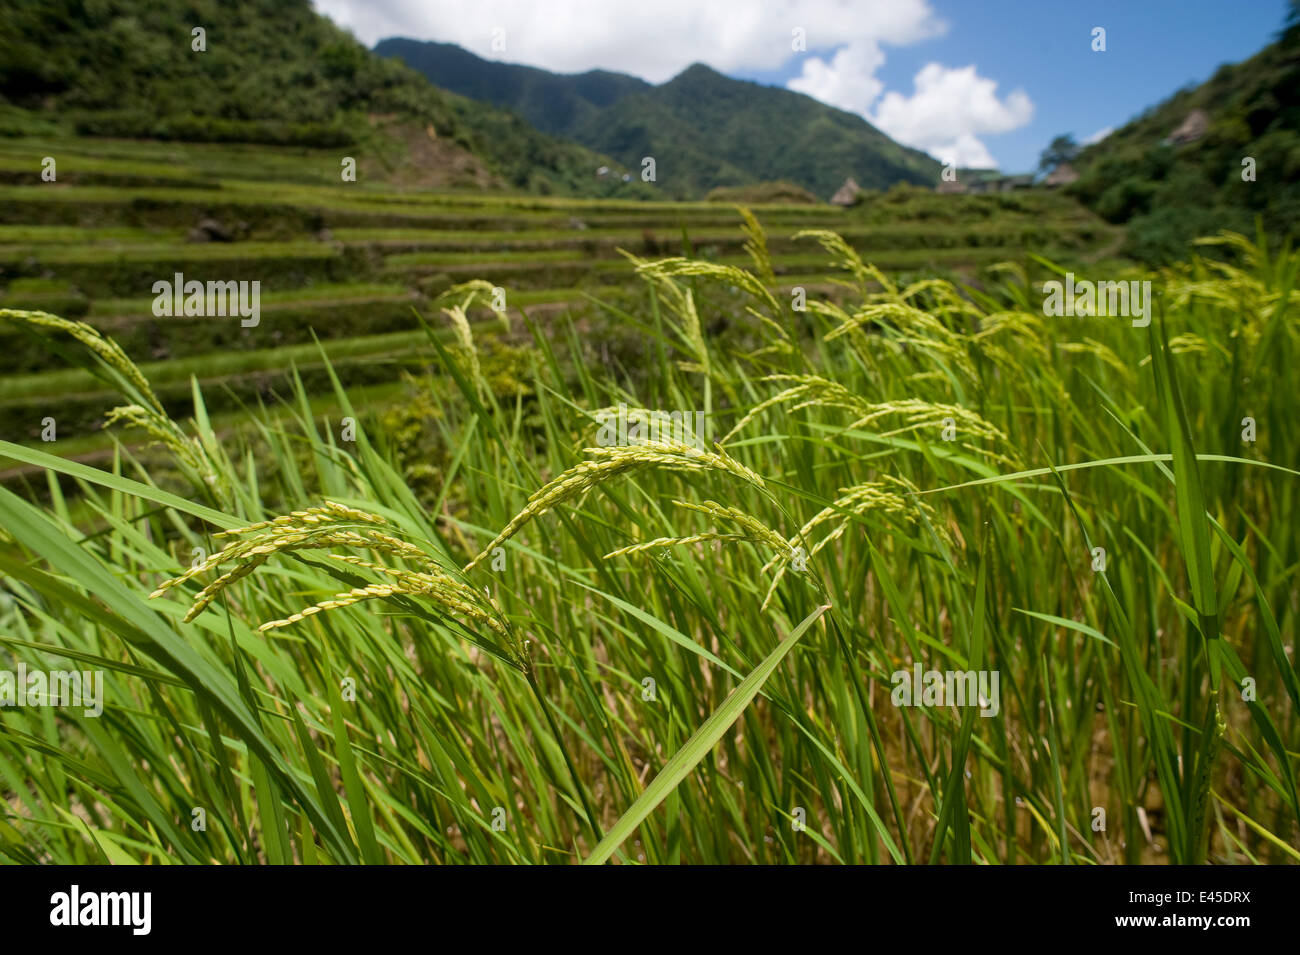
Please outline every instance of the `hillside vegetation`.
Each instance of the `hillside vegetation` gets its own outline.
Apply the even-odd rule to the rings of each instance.
[[[399,58],[439,86],[515,111],[537,128],[581,143],[638,170],[644,156],[656,158],[658,188],[668,197],[697,199],[716,187],[749,185],[764,181],[789,180],[826,200],[851,175],[865,188],[886,188],[898,182],[932,185],[939,180],[940,163],[922,152],[898,144],[858,116],[825,105],[803,94],[730,78],[698,62],[662,86],[653,86],[633,77],[598,70],[568,77],[533,68],[484,60],[454,45],[395,38],[379,43],[376,53]]]
[[[0,135],[55,132],[193,142],[227,142],[347,148],[389,158],[407,151],[410,131],[431,135],[478,162],[500,185],[533,192],[596,195],[635,194],[635,186],[597,182],[592,171],[607,160],[576,144],[541,133],[513,115],[437,89],[413,70],[375,55],[312,8],[309,0],[249,0],[235,4],[208,0],[153,0],[147,5],[121,0],[84,3],[78,0],[7,3],[0,21]],[[194,50],[193,29],[203,28],[205,51]],[[453,163],[454,157],[440,153],[438,162]]]
[[[1224,227],[1253,234],[1257,215],[1271,235],[1300,238],[1300,28],[1291,27],[1280,39],[1243,63],[1222,66],[1207,83],[1181,91],[1081,153],[1076,164],[1082,176],[1069,190],[1110,222],[1128,223],[1129,253],[1152,262],[1170,262],[1188,257],[1191,239]],[[1209,115],[1209,129],[1201,139],[1181,145],[1165,142],[1195,109]],[[1254,160],[1254,181],[1243,181],[1243,159]]]

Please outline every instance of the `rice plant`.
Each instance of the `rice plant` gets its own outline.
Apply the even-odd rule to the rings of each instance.
[[[487,380],[469,310],[486,282],[447,294],[459,352],[428,336],[442,369],[408,387],[436,405],[435,493],[419,495],[402,473],[381,416],[336,395],[356,434],[313,416],[302,388],[282,409],[252,408],[238,434],[214,434],[196,383],[192,421],[168,419],[135,363],[91,327],[12,310],[0,317],[55,337],[125,397],[111,421],[162,443],[175,468],[157,469],[121,441],[111,468],[96,469],[36,448],[3,443],[0,454],[48,474],[28,495],[0,488],[1,639],[8,668],[103,670],[104,710],[9,706],[0,725],[0,856],[22,862],[262,863],[1271,863],[1300,861],[1298,603],[1296,390],[1298,254],[1232,235],[1216,238],[1227,259],[1200,258],[1150,277],[1160,306],[1149,329],[1120,320],[1046,318],[1028,269],[1008,263],[978,287],[891,279],[832,232],[806,232],[850,297],[787,305],[756,219],[744,217],[751,270],[688,259],[633,260],[646,285],[645,314],[615,313],[643,335],[636,375],[597,359],[571,322],[529,326],[530,388],[498,394]],[[593,422],[622,406],[647,423],[680,408],[701,410],[711,432],[593,444]],[[996,674],[997,699],[952,697],[907,699],[912,674]]]

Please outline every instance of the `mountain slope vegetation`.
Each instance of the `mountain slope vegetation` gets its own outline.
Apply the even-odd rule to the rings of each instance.
[[[605,159],[580,146],[541,133],[516,116],[432,87],[422,76],[396,62],[373,55],[353,37],[313,10],[309,0],[250,0],[236,4],[182,0],[154,0],[147,6],[122,0],[43,0],[39,2],[8,2],[0,26],[0,134],[58,130],[93,135],[198,142],[243,142],[299,146],[391,148],[401,137],[376,133],[405,125],[469,152],[504,185],[539,193],[611,194],[618,186],[596,182],[590,172]]]
[[[395,38],[379,42],[374,51],[382,56],[399,58],[442,88],[515,111],[538,129],[576,141],[637,169],[646,155],[656,159],[656,182],[664,194],[681,198],[702,196],[713,188],[749,185],[762,181],[789,180],[827,199],[849,175],[866,188],[884,188],[898,182],[931,184],[937,181],[940,163],[922,152],[899,145],[858,116],[824,105],[802,94],[727,77],[702,64],[694,64],[668,82],[656,87],[633,77],[601,71],[565,76],[534,68],[485,60],[454,45]]]

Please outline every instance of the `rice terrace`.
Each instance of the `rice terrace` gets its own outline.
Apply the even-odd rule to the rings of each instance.
[[[1115,130],[1087,144],[1037,123],[1022,176],[973,161],[969,136],[947,153],[880,99],[865,116],[826,97],[800,59],[861,42],[902,58],[908,43],[879,31],[814,42],[831,25],[773,15],[766,25],[790,66],[687,60],[664,72],[547,56],[528,5],[410,4],[410,40],[357,30],[354,2],[0,2],[0,861],[19,864],[666,864],[1293,865],[1299,862],[1300,402],[1300,5],[1260,4],[1255,41],[1151,73],[1162,92],[1109,108]],[[1081,63],[1128,70],[1120,19],[1098,44],[1090,13],[1057,26]],[[904,6],[963,30],[961,5],[909,0]],[[1022,147],[990,126],[969,131],[1009,154]],[[993,103],[1018,115],[1008,78]],[[920,75],[909,117],[927,107]]]

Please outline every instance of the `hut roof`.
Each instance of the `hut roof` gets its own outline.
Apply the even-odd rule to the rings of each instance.
[[[857,201],[858,193],[862,190],[853,177],[849,177],[834,194],[830,199],[830,203],[839,206],[851,206]]]
[[[1193,109],[1184,120],[1169,136],[1170,141],[1177,143],[1188,143],[1201,138],[1209,129],[1209,117],[1202,109]]]
[[[1043,181],[1046,186],[1054,186],[1067,185],[1079,179],[1079,172],[1069,162],[1060,162]]]

